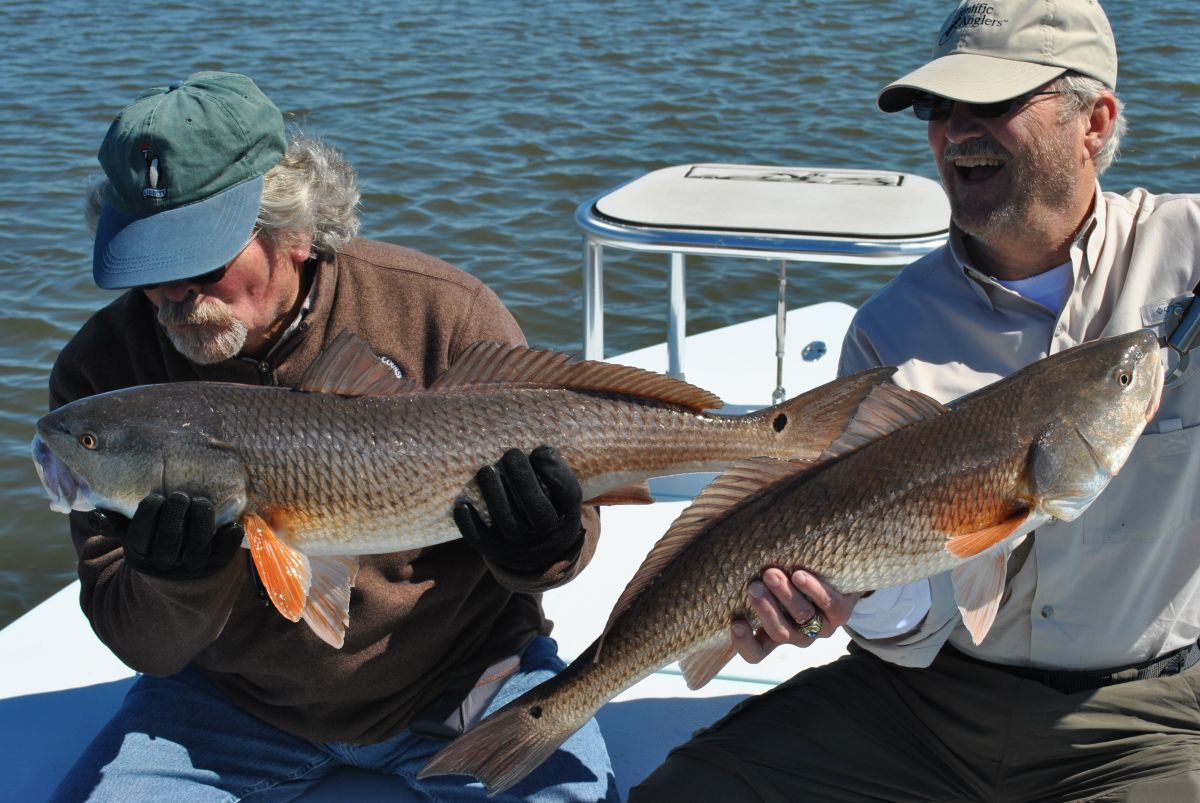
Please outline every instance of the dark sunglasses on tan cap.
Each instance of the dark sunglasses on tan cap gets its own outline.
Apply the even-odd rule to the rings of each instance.
[[[1005,100],[989,103],[965,103],[973,117],[985,119],[993,119],[1005,116],[1034,96],[1061,94],[1057,90],[1042,90],[1019,95]],[[922,92],[913,97],[912,112],[920,121],[941,121],[949,118],[957,101],[928,93]]]

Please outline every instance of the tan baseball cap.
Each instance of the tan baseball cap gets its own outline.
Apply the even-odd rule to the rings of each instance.
[[[1097,0],[994,0],[990,2],[962,1],[941,26],[930,62],[885,87],[876,99],[883,112],[897,112],[909,107],[919,91],[969,103],[995,103],[1030,92],[1071,70],[1096,79],[1115,90],[1117,76],[1117,56],[1114,38],[1106,15]]]

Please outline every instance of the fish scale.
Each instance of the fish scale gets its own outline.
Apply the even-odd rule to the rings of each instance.
[[[950,570],[963,621],[978,644],[989,629],[1004,588],[1004,557],[1013,542],[1049,517],[1077,517],[1119,469],[1157,406],[1162,385],[1157,338],[1145,330],[1081,345],[1035,363],[945,408],[916,393],[907,398],[909,407],[873,430],[849,428],[817,465],[798,465],[762,458],[740,463],[709,485],[657,543],[617,602],[602,636],[563,671],[500,709],[436,754],[418,775],[469,774],[483,781],[492,795],[516,784],[621,690],[677,659],[690,688],[705,684],[734,654],[729,626],[736,617],[752,618],[746,588],[768,568],[807,569],[844,594],[898,586]]]

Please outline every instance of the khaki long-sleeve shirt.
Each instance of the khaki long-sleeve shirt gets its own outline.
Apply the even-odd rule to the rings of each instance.
[[[998,663],[1065,669],[1112,668],[1143,661],[1197,641],[1200,627],[1200,359],[1193,359],[1182,380],[1165,390],[1159,410],[1119,475],[1079,519],[1039,527],[1027,548],[1017,550],[1010,560],[1008,584],[995,624],[982,645],[974,646],[958,615],[948,574],[931,579],[932,607],[919,629],[899,637],[859,643],[882,657],[903,665],[926,666],[947,640],[963,652]],[[1163,336],[1168,307],[1200,286],[1200,194],[1154,195],[1139,189],[1123,197],[1097,188],[1093,212],[1071,249],[1072,289],[1059,315],[1008,290],[971,265],[960,231],[952,226],[950,243],[905,268],[860,308],[845,338],[839,370],[843,375],[879,365],[897,365],[896,383],[948,402],[1003,377],[1040,358],[1097,338],[1150,327]],[[1164,352],[1170,371],[1176,364],[1175,355]]]

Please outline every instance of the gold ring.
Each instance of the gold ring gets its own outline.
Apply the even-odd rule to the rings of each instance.
[[[800,626],[801,632],[810,639],[817,639],[824,624],[822,617],[819,612],[814,614],[812,618]]]

